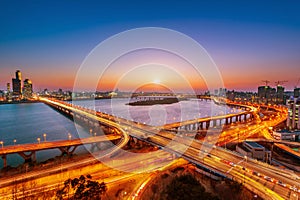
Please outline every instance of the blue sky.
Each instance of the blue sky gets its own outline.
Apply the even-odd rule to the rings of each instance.
[[[72,87],[72,81],[80,64],[88,53],[100,42],[114,34],[133,28],[151,26],[170,28],[184,33],[198,41],[208,52],[216,62],[224,78],[225,84],[229,89],[250,90],[256,90],[258,84],[263,84],[261,80],[268,79],[273,82],[279,80],[288,80],[286,87],[291,90],[300,76],[299,70],[300,56],[300,19],[299,15],[300,3],[296,1],[198,1],[170,1],[165,1],[37,1],[0,1],[0,89],[5,88],[6,82],[10,82],[15,70],[20,68],[25,77],[32,79],[35,85],[35,89],[50,88],[55,89],[60,86],[67,89]]]

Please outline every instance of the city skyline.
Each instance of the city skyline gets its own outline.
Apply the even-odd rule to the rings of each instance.
[[[30,76],[35,84],[35,90],[47,88],[52,89],[62,88],[72,90],[74,80],[76,73],[84,59],[96,45],[114,34],[134,28],[143,27],[163,27],[179,31],[194,39],[204,47],[215,62],[222,75],[225,88],[246,91],[256,91],[258,85],[264,85],[263,80],[271,80],[270,86],[275,86],[275,81],[282,80],[289,80],[283,85],[288,90],[292,90],[300,77],[298,72],[300,53],[300,40],[298,36],[300,32],[300,18],[297,12],[298,3],[285,4],[281,3],[256,2],[252,4],[240,3],[209,3],[193,1],[189,3],[165,1],[164,3],[154,4],[147,3],[141,4],[134,1],[130,3],[119,2],[102,4],[98,3],[85,4],[78,2],[74,5],[67,2],[36,2],[32,5],[19,1],[16,6],[8,2],[2,2],[2,8],[0,24],[3,30],[0,34],[0,70],[0,89],[6,88],[6,83],[10,81],[15,69],[19,69]],[[161,77],[151,77],[152,80],[162,82]],[[112,89],[112,83],[107,85],[107,90]],[[205,86],[200,84],[201,89],[205,90]],[[13,10],[20,14],[14,16]],[[69,11],[64,10],[67,6]]]
[[[177,200],[216,199],[300,199],[300,81],[299,65],[300,61],[300,2],[294,1],[283,2],[279,1],[177,1],[171,0],[155,1],[73,1],[1,0],[0,8],[0,199],[98,199],[157,200],[172,199]]]

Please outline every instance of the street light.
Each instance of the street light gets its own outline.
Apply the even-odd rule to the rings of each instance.
[[[38,136],[37,140],[40,145],[40,138]]]
[[[2,144],[2,149],[3,147],[4,142],[2,141],[0,141],[1,146]]]
[[[245,155],[244,157],[247,164],[247,156]]]
[[[17,141],[15,138],[14,141],[13,139],[14,145],[15,145]]]
[[[45,133],[43,134],[44,140],[46,143],[46,138],[47,134]]]
[[[68,139],[71,140],[71,136],[72,137],[70,133],[68,133]]]

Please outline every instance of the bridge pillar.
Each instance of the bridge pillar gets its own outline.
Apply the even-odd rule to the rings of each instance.
[[[196,130],[196,124],[191,124],[191,128],[192,132],[194,130]]]
[[[206,129],[209,129],[210,125],[210,120],[208,121],[206,121]]]
[[[73,146],[62,147],[59,147],[59,150],[63,153],[60,155],[72,155],[76,149],[77,147],[77,145]],[[73,147],[72,151],[71,149]]]
[[[214,128],[217,124],[217,120],[213,120],[213,126]]]
[[[3,165],[4,168],[7,167],[7,159],[6,155],[2,155]]]
[[[23,158],[25,162],[36,162],[36,152],[35,151],[31,151],[29,154],[25,154],[25,152],[19,152],[18,154]]]
[[[247,119],[252,120],[252,114],[247,114],[248,117],[246,117]]]
[[[202,129],[201,130],[204,128],[203,127],[203,123],[201,121],[198,125],[198,130]]]
[[[32,160],[32,162],[36,162],[36,152],[34,151],[30,154],[32,154],[31,158]]]

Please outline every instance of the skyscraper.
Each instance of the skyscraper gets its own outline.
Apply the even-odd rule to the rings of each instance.
[[[18,69],[15,74],[16,74],[16,78],[14,79],[12,79],[13,93],[14,98],[21,98],[22,96],[22,88],[21,73]]]
[[[300,129],[300,120],[299,116],[300,106],[300,98],[292,98],[287,101],[288,112],[287,125],[288,129]]]
[[[282,86],[278,85],[277,88],[276,94],[277,92],[277,97],[276,102],[279,103],[283,103],[284,101],[284,89],[286,89]]]
[[[258,89],[258,97],[260,101],[261,102],[266,103],[270,102],[274,100],[275,97],[276,99],[276,89],[274,88],[269,87],[271,86],[259,86]]]
[[[294,96],[295,98],[300,97],[300,88],[295,88],[294,91]]]
[[[267,86],[259,86],[258,89],[258,97],[261,99],[265,99],[266,97],[266,92]]]
[[[11,87],[10,83],[7,83],[7,88],[6,99],[7,101],[11,101]]]
[[[20,70],[18,70],[14,73],[16,74],[16,79],[21,80],[22,80],[21,74]]]
[[[32,84],[31,80],[27,79],[24,80],[23,96],[26,100],[27,99],[32,98],[33,89],[32,88]]]
[[[10,89],[11,91],[10,87],[10,83],[7,83],[7,93],[10,93]]]

